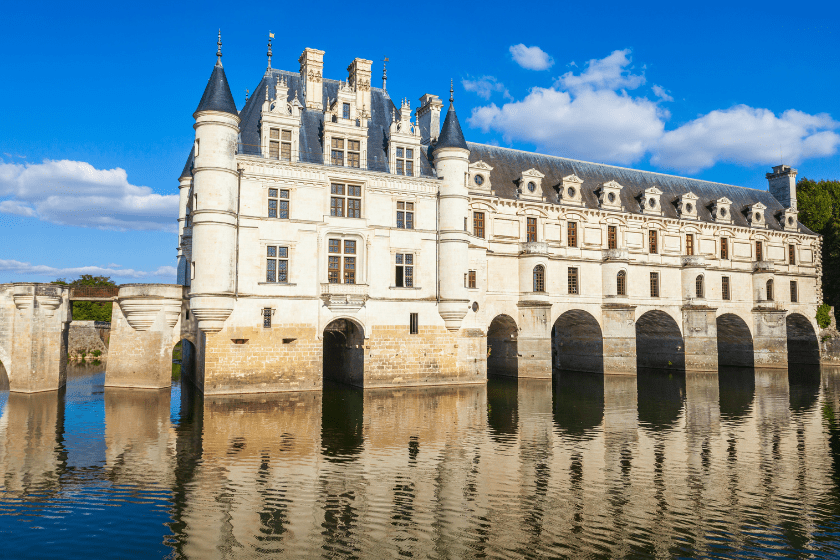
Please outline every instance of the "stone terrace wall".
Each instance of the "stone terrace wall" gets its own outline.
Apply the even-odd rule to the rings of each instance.
[[[831,322],[828,328],[822,330],[819,334],[821,357],[822,363],[840,363],[840,332],[838,332],[835,312],[835,308],[832,307],[830,312]]]
[[[106,330],[110,334],[110,323],[93,321],[72,321],[69,327],[68,348],[68,356],[72,359],[79,357],[84,353],[88,356],[93,356],[97,349],[100,353],[98,358],[104,360],[107,356],[108,348],[103,339],[103,335]]]

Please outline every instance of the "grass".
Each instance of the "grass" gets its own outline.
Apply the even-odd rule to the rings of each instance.
[[[181,359],[182,357],[181,344],[180,340],[173,349],[172,356],[172,381],[180,381],[181,375]]]

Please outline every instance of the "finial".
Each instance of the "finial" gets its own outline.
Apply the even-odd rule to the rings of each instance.
[[[383,82],[382,89],[386,91],[387,71],[386,64],[389,60],[390,59],[386,56],[383,60],[383,74],[382,78]]]
[[[246,88],[246,94],[245,99],[246,103],[247,103],[249,96],[249,89]]]
[[[267,55],[268,59],[267,72],[270,72],[271,68],[272,46],[272,39],[274,38],[274,34],[270,32],[269,33],[268,46]]]
[[[218,32],[218,36],[217,47],[218,45],[216,56],[217,54],[217,64],[221,65],[222,50],[221,49],[222,45],[221,36],[221,32],[219,28]]]
[[[392,106],[392,122],[395,122],[395,110]]]
[[[453,81],[451,78],[450,83],[450,98],[449,100],[451,104],[454,102],[454,92]]]

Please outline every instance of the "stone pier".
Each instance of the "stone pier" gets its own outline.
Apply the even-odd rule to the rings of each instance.
[[[635,306],[620,304],[604,304],[602,308],[603,316],[603,336],[604,374],[616,374],[635,375],[637,370],[636,357]]]

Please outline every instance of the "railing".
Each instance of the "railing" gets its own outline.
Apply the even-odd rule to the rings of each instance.
[[[617,248],[615,249],[610,249],[602,250],[602,261],[629,261],[629,253],[628,249],[624,248]]]
[[[113,298],[117,296],[119,291],[119,286],[72,286],[70,293],[70,300],[86,298]]]
[[[775,272],[775,264],[771,261],[754,261],[753,264],[753,272]]]
[[[367,296],[369,291],[369,285],[363,284],[348,284],[326,283],[321,283],[321,295],[344,295]]]
[[[547,242],[538,242],[534,241],[532,242],[528,242],[520,243],[520,254],[527,254],[544,255],[548,254],[548,246]]]
[[[681,258],[681,266],[686,267],[705,267],[706,265],[705,259],[703,256],[695,255],[682,255]]]

